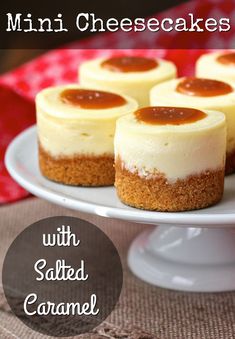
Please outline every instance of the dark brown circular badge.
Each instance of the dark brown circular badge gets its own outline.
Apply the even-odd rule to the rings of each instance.
[[[111,240],[96,226],[79,218],[58,216],[41,220],[27,227],[12,243],[6,255],[3,266],[3,286],[6,298],[13,312],[21,321],[34,330],[50,336],[60,337],[73,336],[88,332],[100,324],[113,310],[119,298],[122,286],[123,276],[121,261],[118,252]]]

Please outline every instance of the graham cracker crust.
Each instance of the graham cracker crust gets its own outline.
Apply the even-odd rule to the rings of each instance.
[[[117,158],[115,165],[116,171],[115,184],[119,198],[123,203],[140,209],[172,212],[192,210],[204,208],[215,204],[219,202],[223,196],[224,184],[224,169],[220,169],[215,171],[206,171],[198,175],[192,175],[183,180],[178,180],[174,183],[169,183],[164,175],[158,175],[153,178],[146,179],[141,177],[136,173],[133,173],[124,168],[121,160]]]
[[[106,186],[113,185],[115,176],[114,164],[114,160],[113,156],[107,155],[97,156],[93,156],[75,155],[72,157],[52,157],[39,143],[39,164],[41,172],[44,176],[53,181],[61,183],[70,185],[89,186]]]
[[[229,154],[227,154],[226,159],[225,174],[228,175],[234,173],[235,173],[235,150]]]

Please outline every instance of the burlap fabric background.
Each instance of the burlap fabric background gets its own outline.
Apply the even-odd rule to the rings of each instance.
[[[116,245],[122,258],[124,270],[124,284],[120,301],[105,323],[88,335],[83,334],[78,338],[103,339],[188,339],[226,339],[235,338],[235,292],[225,293],[202,294],[198,293],[184,293],[167,290],[151,286],[134,277],[127,268],[126,259],[127,251],[130,243],[137,234],[146,227],[151,227],[103,218],[72,211],[59,207],[35,198],[31,198],[16,204],[0,207],[0,264],[2,264],[5,253],[13,239],[28,225],[38,220],[49,216],[64,215],[77,216],[93,223],[104,230]],[[18,320],[10,311],[0,285],[0,338],[48,338],[29,329]]]

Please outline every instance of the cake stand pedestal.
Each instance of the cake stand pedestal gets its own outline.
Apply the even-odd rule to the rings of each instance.
[[[235,290],[235,175],[228,176],[225,181],[225,191],[223,199],[219,204],[203,210],[175,213],[167,213],[138,210],[124,205],[120,202],[113,187],[90,188],[66,186],[52,182],[42,177],[38,167],[37,142],[36,128],[32,127],[25,131],[15,138],[8,148],[5,160],[7,168],[11,175],[20,185],[33,194],[56,204],[72,209],[111,218],[158,226],[153,227],[149,226],[149,230],[139,235],[131,245],[128,256],[129,266],[133,273],[146,282],[159,286],[179,290],[190,291],[209,292]]]
[[[161,225],[151,230],[146,231],[140,234],[133,242],[129,250],[128,259],[129,266],[133,273],[143,280],[155,285],[177,290],[190,291],[211,292],[231,290],[235,290],[235,230],[226,228],[224,229],[199,228],[188,225],[188,227],[178,227]]]

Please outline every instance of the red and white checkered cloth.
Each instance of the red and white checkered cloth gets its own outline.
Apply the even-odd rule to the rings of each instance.
[[[87,40],[69,45],[65,48],[51,51],[32,61],[0,77],[0,203],[4,203],[17,200],[27,196],[28,193],[18,186],[9,176],[4,166],[4,154],[7,146],[14,136],[35,122],[35,117],[34,98],[37,92],[44,88],[52,85],[70,83],[78,81],[78,67],[84,60],[100,57],[120,54],[143,55],[159,57],[171,60],[177,65],[179,71],[179,75],[189,75],[193,74],[195,61],[205,50],[177,50],[163,49],[159,50],[147,49],[156,44],[158,42],[162,44],[162,38],[161,34],[151,35],[141,35],[139,39],[145,39],[142,41],[138,40],[136,35],[132,37],[133,47],[143,46],[144,41],[146,49],[138,50],[139,49],[125,50],[104,49],[109,47],[118,48],[123,45],[124,34],[116,34],[103,34]],[[202,4],[201,1],[191,1],[156,16],[157,17],[179,17],[189,12],[198,13],[205,12],[207,17],[215,9],[225,15],[226,1],[209,0]],[[219,44],[224,48],[229,46],[229,41]],[[94,48],[96,43],[101,49],[87,49],[92,46]],[[180,39],[181,35],[178,33],[173,39]]]

